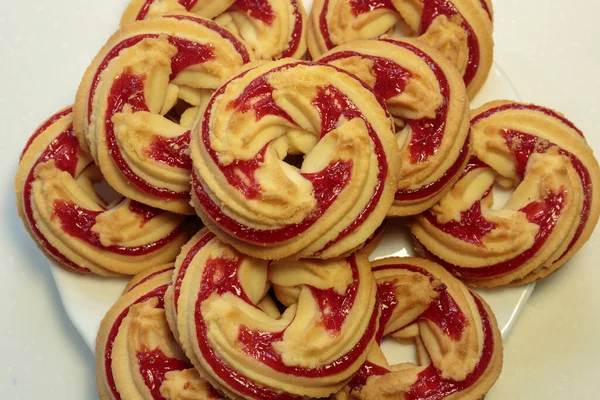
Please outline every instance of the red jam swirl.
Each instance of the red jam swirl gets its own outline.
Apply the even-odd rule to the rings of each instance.
[[[248,298],[239,280],[238,270],[241,260],[214,259],[207,263],[202,277],[195,309],[196,336],[201,354],[205,361],[210,365],[213,372],[233,390],[248,398],[264,400],[286,399],[298,399],[294,395],[277,392],[269,388],[261,386],[228,366],[214,351],[209,344],[207,333],[207,328],[202,315],[202,303],[214,294],[220,295],[230,293],[251,305],[257,307]],[[240,327],[238,339],[244,346],[245,353],[276,371],[297,376],[313,378],[330,376],[341,373],[350,366],[363,354],[374,335],[377,322],[376,304],[371,316],[367,330],[355,346],[345,355],[327,365],[312,369],[295,366],[286,366],[283,362],[280,354],[275,351],[272,344],[283,339],[284,330],[280,332],[267,332],[253,331],[246,327]],[[357,269],[355,258],[352,256],[346,260]]]
[[[440,93],[443,99],[443,103],[436,111],[436,115],[434,119],[424,118],[413,120],[408,120],[407,123],[411,129],[411,140],[409,146],[412,164],[426,162],[428,158],[437,153],[443,139],[446,126],[446,121],[448,117],[448,109],[451,95],[449,82],[443,71],[439,66],[429,55],[412,45],[404,42],[386,39],[381,40],[405,49],[410,51],[423,60],[429,67],[434,74],[439,83]],[[384,73],[390,73],[385,70]]]
[[[187,192],[176,192],[150,184],[132,170],[123,156],[115,135],[112,119],[115,114],[122,112],[126,104],[131,106],[133,112],[148,111],[144,94],[144,78],[130,73],[126,71],[115,79],[110,91],[107,104],[107,111],[105,120],[106,140],[109,152],[113,160],[125,178],[139,189],[153,196],[170,199],[184,199],[190,196]],[[159,137],[144,151],[152,158],[158,161],[174,167],[191,167],[191,162],[188,151],[189,145],[189,132],[179,137],[166,139]],[[169,37],[170,44],[176,47],[179,52],[171,59],[172,79],[183,70],[193,65],[198,65],[214,58],[214,54],[210,46],[198,44],[194,42],[176,37]]]
[[[157,0],[146,0],[142,6],[135,20],[143,20],[147,18],[151,7]],[[198,0],[178,0],[178,3],[182,5],[187,11],[191,11],[192,8],[197,4]]]
[[[218,205],[210,198],[197,175],[193,174],[193,185],[195,194],[205,212],[223,229],[239,239],[256,243],[279,243],[290,239],[305,231],[317,221],[337,198],[339,194],[348,184],[351,178],[353,164],[349,161],[335,161],[320,172],[312,173],[302,173],[303,177],[313,183],[313,195],[318,203],[315,209],[303,222],[274,230],[259,230],[248,228],[224,214]],[[347,119],[360,118],[366,123],[379,163],[378,182],[372,198],[359,217],[334,240],[326,248],[350,234],[371,214],[383,192],[383,184],[388,174],[384,148],[376,133],[357,107],[343,93],[331,86],[319,88],[318,93],[312,103],[321,116],[321,136],[325,135],[334,129],[340,117],[344,115]],[[227,106],[246,112],[253,110],[258,120],[268,115],[276,115],[292,123],[291,118],[275,103],[272,97],[273,89],[265,76],[261,76],[250,83],[241,95]],[[231,166],[221,166],[216,153],[210,146],[210,122],[214,101],[223,94],[227,87],[227,83],[213,95],[205,113],[202,128],[202,137],[204,145],[215,164],[219,167],[230,184],[247,196],[258,196],[255,180],[236,180],[228,170]],[[316,65],[308,62],[284,65],[269,72],[271,73],[299,65]],[[247,172],[252,172],[257,166],[247,161],[242,161]]]
[[[122,400],[121,395],[117,389],[112,370],[112,353],[115,340],[119,332],[120,327],[123,321],[128,314],[131,306],[156,298],[158,299],[158,303],[157,308],[164,308],[164,295],[168,286],[169,285],[163,285],[146,294],[138,299],[123,310],[116,319],[108,335],[104,351],[104,369],[108,386],[115,400]]]
[[[291,0],[291,3],[294,10],[293,12],[294,16],[294,24],[291,35],[291,39],[288,43],[288,47],[282,52],[281,58],[292,57],[295,53],[299,47],[302,35],[303,27],[304,22],[299,8],[298,1],[300,0]]]
[[[148,111],[145,101],[144,94],[144,82],[142,77],[125,72],[125,73],[116,78],[111,89],[108,100],[106,117],[105,121],[106,141],[109,153],[122,174],[125,178],[139,189],[150,195],[168,199],[184,199],[188,197],[187,192],[175,192],[165,188],[158,187],[147,182],[133,171],[123,156],[115,135],[114,126],[112,118],[115,114],[122,112],[125,105],[127,104],[131,106],[133,112],[144,111]]]
[[[343,115],[347,121],[356,118],[360,118],[365,122],[378,163],[378,169],[377,182],[374,188],[372,197],[364,208],[354,221],[338,234],[336,238],[329,242],[322,248],[321,252],[325,251],[335,244],[347,237],[363,224],[366,219],[370,216],[379,202],[384,188],[383,184],[387,178],[388,172],[388,168],[385,150],[382,144],[371,125],[357,107],[351,102],[349,98],[342,93],[336,88],[331,86],[326,88],[319,88],[317,96],[312,103],[317,109],[321,117],[321,135],[324,136],[332,130]],[[382,104],[383,100],[379,97],[376,98]],[[365,84],[361,82],[365,88],[369,88]]]
[[[475,116],[471,121],[472,126],[485,119],[486,119],[499,112],[515,110],[527,110],[540,112],[558,120],[577,132],[580,136],[584,137],[583,132],[576,127],[572,122],[553,110],[544,107],[531,104],[512,103],[509,103],[494,107]]]
[[[130,256],[142,256],[156,251],[173,241],[181,232],[183,226],[178,226],[166,236],[159,240],[154,242],[139,246],[131,247],[111,245],[112,246],[104,246],[101,242],[99,233],[93,231],[98,216],[106,211],[94,211],[86,209],[74,203],[61,200],[57,200],[54,205],[53,218],[56,217],[60,221],[62,229],[69,235],[101,250],[115,254]]]
[[[149,275],[131,287],[127,292],[130,292],[137,287],[164,273],[169,271],[173,271],[175,267],[171,266],[164,269],[155,272]]]
[[[447,336],[456,341],[460,340],[465,329],[468,324],[466,317],[450,294],[449,294],[445,285],[440,285],[434,289],[439,295],[432,301],[430,305],[417,319],[425,319],[432,322]],[[389,321],[398,302],[395,290],[396,288],[392,282],[382,282],[378,284],[378,293],[382,306],[382,311],[380,321],[380,331],[377,339],[380,344],[385,328]],[[433,283],[436,278],[424,269],[412,265],[402,264],[395,265],[384,265],[374,268],[373,271],[392,269],[400,269],[418,273],[427,277]]]
[[[167,400],[160,394],[160,389],[166,378],[166,374],[173,371],[181,371],[190,368],[187,362],[174,358],[166,356],[159,348],[152,350],[145,349],[141,352],[137,353],[137,357],[140,373],[146,386],[150,391],[152,398],[156,400]]]
[[[493,354],[494,346],[492,329],[488,314],[478,298],[473,296],[483,322],[484,344],[480,360],[474,369],[469,373],[464,381],[457,381],[442,378],[442,372],[432,364],[420,373],[416,381],[407,394],[407,398],[413,400],[439,400],[445,398],[453,393],[467,389],[477,382],[489,366]],[[426,319],[432,322],[437,326],[448,336],[455,340],[460,340],[468,322],[465,315],[447,291],[445,286],[440,286],[435,289],[439,295],[431,304],[417,319]],[[376,339],[379,344],[383,339],[383,334],[399,301],[395,292],[395,286],[393,282],[386,281],[377,284],[379,299],[381,303],[381,311],[379,331]],[[392,372],[371,362],[366,362],[349,384],[351,389],[360,390],[370,376],[382,376]],[[436,278],[426,271],[418,267],[404,264],[384,265],[373,268],[373,272],[388,269],[400,269],[415,272],[428,277],[432,283]]]
[[[406,400],[438,400],[446,398],[455,393],[467,390],[478,382],[488,369],[494,354],[494,338],[490,318],[480,299],[476,296],[472,295],[477,307],[481,318],[484,342],[480,359],[474,369],[469,373],[465,379],[461,381],[457,381],[447,378],[443,378],[443,373],[432,364],[420,373],[416,381],[406,394]]]
[[[329,30],[327,19],[329,3],[330,0],[323,0],[323,6],[319,15],[319,29],[324,40],[326,49],[328,50],[332,49],[337,46],[333,42],[330,35]]]
[[[536,224],[540,227],[534,239],[533,245],[521,254],[507,261],[493,265],[479,268],[466,268],[453,265],[441,259],[430,252],[415,238],[416,245],[424,256],[441,265],[455,275],[470,279],[484,279],[503,275],[511,272],[519,268],[537,254],[552,233],[560,216],[562,210],[564,206],[566,194],[564,188],[558,193],[548,193],[544,200],[531,202],[526,206],[518,211],[524,212],[529,222]]]
[[[391,10],[395,12],[396,10],[391,0],[349,0],[348,2],[355,17],[359,16],[366,13],[372,12],[379,9],[386,9]]]
[[[552,231],[556,222],[557,215],[562,207],[563,195],[559,193],[545,201],[546,219],[540,218],[542,224],[549,222],[550,226],[540,225],[545,228],[540,230],[536,236],[533,247],[514,259],[488,267],[476,268],[462,268],[446,262],[430,252],[415,238],[415,244],[424,256],[442,265],[452,272],[463,277],[473,279],[483,279],[506,274],[518,268],[536,254]],[[539,139],[532,135],[507,129],[504,133],[507,145],[514,157],[516,171],[519,178],[523,179],[525,169],[530,157],[533,153],[543,153],[556,144]],[[579,239],[589,218],[593,189],[589,172],[583,163],[572,153],[561,149],[559,153],[569,158],[581,181],[584,192],[584,199],[580,222],[574,236],[569,245],[559,260],[563,258],[573,247]],[[571,122],[561,115],[550,109],[530,104],[508,103],[485,111],[474,117],[471,122],[472,126],[483,120],[488,118],[499,112],[526,110],[537,111],[560,121],[583,137],[583,133]]]
[[[439,179],[420,188],[416,189],[402,189],[397,191],[395,195],[395,200],[400,201],[415,201],[430,197],[440,192],[445,187],[451,184],[456,177],[461,174],[463,167],[467,161],[467,158],[470,152],[470,137],[469,135],[460,151],[456,161]]]
[[[475,76],[479,67],[480,61],[480,55],[479,42],[473,29],[467,22],[451,1],[447,0],[431,0],[424,2],[424,8],[422,12],[421,21],[420,34],[424,34],[437,17],[443,15],[449,18],[458,15],[463,20],[462,27],[466,30],[468,35],[467,44],[469,53],[469,57],[467,67],[463,76],[464,81],[467,86],[471,83]]]
[[[20,155],[19,161],[23,159],[22,158],[33,142],[33,141],[43,133],[52,125],[58,121],[62,118],[72,113],[72,107],[70,107],[52,116],[48,119],[41,125],[37,129],[31,136],[26,143]]]
[[[391,372],[391,371],[376,364],[375,364],[368,361],[363,364],[359,370],[352,378],[348,384],[349,388],[353,391],[355,390],[360,391],[362,387],[366,384],[369,377],[374,376],[383,376]]]
[[[494,230],[498,226],[494,223],[486,220],[482,214],[481,201],[477,201],[467,210],[461,212],[461,219],[458,221],[452,220],[445,223],[440,223],[434,214],[427,212],[422,215],[434,226],[444,232],[463,241],[473,244],[480,247],[484,247],[482,239],[485,235]]]
[[[114,82],[108,99],[109,105],[106,119],[107,143],[112,157],[123,175],[138,188],[151,195],[171,199],[184,199],[190,196],[186,193],[178,193],[149,184],[131,170],[120,153],[114,134],[114,129],[111,119],[114,114],[122,111],[124,104],[129,104],[138,111],[148,111],[143,94],[143,79],[136,77],[139,82],[135,82],[134,75],[125,73],[118,78],[125,80],[118,83]],[[215,56],[210,45],[203,45],[184,39],[169,35],[169,42],[179,50],[172,60],[172,71],[171,80],[184,69],[190,66],[205,62]],[[155,34],[146,34],[130,37],[119,43],[109,51],[98,67],[92,81],[87,101],[87,123],[90,125],[93,107],[93,102],[102,72],[106,69],[111,61],[119,55],[121,51],[134,46],[144,39],[159,37]],[[189,16],[177,15],[170,15],[164,17],[185,21],[189,21],[206,27],[218,33],[232,44],[244,63],[250,62],[250,56],[246,48],[233,34],[211,21]],[[179,154],[171,154],[172,157],[161,157],[151,152],[158,161],[164,161],[168,164],[177,167],[190,165],[186,152],[179,152]],[[188,1],[180,0],[181,4],[193,6],[196,1]],[[119,93],[119,85],[123,86],[129,93]],[[154,1],[148,1],[148,7]],[[127,95],[132,96],[131,100]]]
[[[262,21],[265,25],[271,26],[275,18],[275,14],[268,0],[237,0],[229,9],[228,11],[236,11],[244,13],[254,19]]]
[[[177,276],[174,281],[173,286],[173,301],[176,315],[178,311],[178,302],[180,295],[182,282],[185,277],[186,272],[194,258],[201,249],[208,244],[209,241],[216,237],[213,233],[209,232],[201,237],[199,241],[194,245],[186,255],[178,271]]]
[[[190,132],[189,130],[182,135],[171,138],[166,138],[158,135],[151,144],[143,150],[145,154],[154,160],[173,167],[182,169],[191,170],[192,168],[192,162],[189,154]]]
[[[487,2],[486,0],[480,0],[481,5],[484,10],[487,14],[491,21],[493,22],[493,16],[490,7]]]
[[[352,272],[352,281],[348,286],[343,294],[339,294],[332,288],[324,290],[311,287],[311,292],[317,303],[321,312],[323,325],[330,335],[334,336],[338,336],[341,331],[346,319],[355,303],[360,278],[357,264],[354,257],[349,259]]]
[[[80,147],[79,142],[73,131],[72,124],[67,129],[67,130],[58,135],[48,146],[42,153],[30,170],[24,184],[23,193],[23,201],[24,211],[30,228],[44,249],[58,261],[67,266],[77,271],[87,273],[91,270],[76,264],[67,258],[52,245],[41,232],[33,215],[32,192],[32,186],[35,180],[35,170],[38,165],[50,161],[54,161],[56,167],[61,170],[67,172],[73,176],[75,175],[79,158]],[[40,135],[52,125],[45,125],[44,130],[35,133],[36,137]],[[49,119],[54,121],[54,116]]]
[[[251,62],[250,54],[244,44],[231,32],[212,21],[194,17],[187,15],[168,15],[163,18],[170,18],[182,21],[189,21],[205,27],[216,32],[225,40],[229,41],[241,58],[244,64]]]
[[[193,181],[194,193],[204,210],[213,221],[217,222],[220,227],[241,240],[258,243],[280,243],[297,236],[311,227],[337,198],[342,189],[346,187],[351,175],[352,163],[339,161],[316,173],[302,175],[313,183],[313,191],[317,204],[316,210],[300,223],[288,225],[282,228],[271,230],[259,230],[247,227],[223,213],[221,208],[214,202],[206,192],[201,181],[194,172]]]

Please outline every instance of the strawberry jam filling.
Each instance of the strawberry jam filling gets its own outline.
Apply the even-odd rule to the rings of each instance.
[[[143,92],[145,76],[136,76],[125,70],[113,83],[108,98],[107,112],[105,120],[106,140],[109,152],[114,162],[125,178],[139,189],[152,196],[169,199],[184,199],[190,197],[188,192],[176,192],[150,184],[132,170],[123,156],[116,138],[112,118],[114,114],[122,112],[126,104],[130,106],[134,112],[139,111],[148,111]],[[144,151],[148,156],[158,162],[177,168],[187,169],[191,168],[191,162],[189,156],[189,131],[178,137],[166,139],[159,137]],[[171,60],[171,80],[175,78],[180,72],[191,66],[201,64],[215,58],[212,46],[169,35],[168,41],[171,45],[177,48],[177,53]],[[93,109],[93,103],[102,73],[115,58],[124,50],[136,45],[145,39],[160,37],[155,34],[145,34],[127,38],[113,47],[100,64],[93,79],[87,101],[87,121],[90,125]],[[248,51],[232,33],[218,26],[214,22],[188,16],[174,15],[165,18],[194,22],[215,31],[232,44],[245,64],[251,60]],[[190,2],[190,9],[195,3]],[[152,2],[147,2],[149,7]]]
[[[295,237],[308,229],[324,214],[350,182],[353,170],[353,162],[338,160],[332,162],[321,171],[313,173],[301,173],[304,178],[312,183],[316,207],[302,222],[271,230],[260,230],[249,228],[226,215],[210,196],[199,178],[194,171],[193,178],[194,194],[207,215],[224,230],[239,239],[255,243],[280,243]],[[365,121],[378,161],[378,181],[372,197],[358,218],[338,235],[338,237],[325,246],[325,249],[354,232],[374,210],[383,192],[383,183],[387,176],[387,164],[383,147],[381,142],[370,124],[352,101],[334,86],[320,87],[316,96],[311,102],[321,117],[321,138],[337,127],[338,122],[342,116],[349,120],[359,117]],[[255,171],[261,166],[268,143],[252,160],[236,160],[228,165],[220,164],[217,154],[211,147],[210,138],[210,125],[213,105],[216,99],[224,93],[228,84],[219,89],[211,99],[205,113],[202,128],[202,138],[204,147],[229,184],[250,199],[257,199],[261,193],[260,184],[255,177]],[[286,124],[294,124],[292,118],[276,104],[273,98],[274,89],[267,80],[267,76],[264,75],[255,79],[249,84],[238,98],[229,103],[227,107],[242,113],[253,111],[257,122],[267,116],[276,116],[284,120]],[[315,65],[307,62],[300,62],[282,66],[269,72],[270,73],[300,65]],[[245,73],[233,79],[240,79]]]
[[[252,306],[257,307],[247,296],[239,279],[239,268],[241,260],[216,258],[208,261],[202,275],[195,311],[196,336],[200,352],[203,358],[210,366],[212,370],[228,387],[248,398],[265,400],[278,399],[295,399],[300,397],[289,394],[282,393],[260,385],[230,367],[212,349],[208,336],[208,329],[202,314],[202,303],[212,296],[230,293]],[[285,329],[280,332],[266,332],[253,330],[244,326],[240,327],[238,338],[245,354],[262,363],[277,372],[306,378],[319,378],[342,373],[353,364],[363,354],[374,335],[377,323],[377,312],[373,312],[365,333],[350,351],[338,359],[326,365],[314,368],[285,365],[280,354],[273,347],[273,343],[283,340]],[[330,328],[329,333],[334,335],[340,329],[354,304],[359,277],[356,259],[352,256],[347,259],[352,268],[354,281],[347,288],[342,301],[333,289],[323,290],[310,287],[320,307],[341,305],[340,309],[331,309],[331,315],[323,319],[324,326]]]
[[[30,228],[46,251],[57,260],[75,270],[82,272],[91,272],[86,268],[78,265],[68,259],[53,246],[40,231],[33,214],[32,193],[32,186],[35,180],[35,170],[38,165],[52,160],[57,168],[67,172],[73,176],[75,175],[79,158],[80,147],[79,142],[73,131],[72,124],[67,129],[55,138],[42,153],[36,162],[32,167],[25,181],[23,192],[23,199],[24,211]],[[56,121],[55,116],[49,119],[41,128],[45,128],[33,134],[38,137],[55,122],[47,123],[50,121]],[[28,148],[32,141],[27,144]]]
[[[540,227],[531,247],[513,259],[493,265],[479,268],[463,268],[444,261],[430,252],[420,243],[416,243],[426,257],[439,263],[452,272],[460,276],[471,279],[484,279],[503,275],[517,269],[537,254],[553,231],[559,218],[566,199],[567,193],[563,190],[556,193],[549,193],[543,200],[533,202],[519,210],[524,213],[529,221]],[[481,208],[478,200],[472,208],[462,215],[461,221],[453,221],[448,224],[439,224],[434,215],[429,212],[425,213],[427,220],[439,229],[460,239],[472,243],[482,245],[482,239],[489,230],[491,223],[478,219]],[[518,178],[523,181],[525,175],[526,167],[532,154],[537,153],[545,153],[556,144],[529,134],[506,129],[503,133],[506,144],[513,157]],[[558,154],[568,157],[580,180],[584,191],[584,197],[581,217],[576,231],[569,245],[561,257],[565,256],[573,247],[579,239],[589,218],[592,194],[591,178],[587,169],[576,155],[565,150],[561,149]],[[541,112],[560,121],[576,131],[579,135],[583,136],[582,132],[562,116],[551,110],[539,106],[510,103],[486,111],[474,117],[472,121],[473,125],[486,118],[490,117],[498,112],[514,110],[531,110]],[[475,219],[481,223],[476,227],[467,220],[478,213]],[[483,230],[476,232],[477,239],[473,241],[473,231],[480,228]]]
[[[494,349],[494,340],[490,318],[480,299],[473,295],[482,323],[484,343],[480,359],[476,366],[463,381],[457,381],[443,377],[443,372],[435,367],[433,363],[419,373],[416,380],[405,394],[406,398],[412,400],[440,400],[458,392],[464,391],[476,384],[486,371],[492,360]],[[426,319],[434,323],[445,334],[455,340],[460,340],[467,324],[466,317],[443,286],[436,289],[439,295],[425,312],[420,315],[417,319]],[[383,282],[378,284],[378,294],[381,304],[380,330],[376,340],[380,343],[383,338],[383,333],[399,301],[396,295],[393,282]],[[358,390],[367,383],[367,379],[372,376],[381,376],[394,372],[367,361],[349,384],[351,389]],[[435,279],[432,275],[418,267],[407,265],[384,265],[374,268],[374,271],[389,269],[402,269],[422,274],[428,277],[431,281]]]
[[[467,67],[463,76],[463,80],[467,86],[472,82],[479,68],[480,60],[480,56],[479,43],[476,35],[472,28],[453,4],[448,0],[430,0],[424,2],[424,7],[421,18],[420,34],[424,34],[436,18],[443,15],[450,19],[454,16],[459,16],[463,21],[462,26],[468,34],[467,42],[469,57]]]

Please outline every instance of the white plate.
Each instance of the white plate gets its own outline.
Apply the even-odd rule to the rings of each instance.
[[[69,272],[51,263],[51,269],[67,314],[93,353],[95,349],[95,340],[99,325],[106,312],[120,296],[127,281],[126,277],[109,279],[91,276],[80,276]],[[533,284],[527,286],[489,290],[477,290],[490,305],[496,316],[504,338],[506,338],[518,316],[534,288]],[[372,255],[373,259],[389,256],[402,256],[415,255],[408,234],[399,221],[394,221],[386,232],[380,244]],[[486,102],[497,99],[511,99],[518,100],[518,95],[507,77],[495,63],[487,81],[472,103],[473,109]],[[414,358],[414,353],[398,344],[386,342],[383,347],[391,362],[407,361]],[[495,196],[496,201],[502,201],[502,196]]]

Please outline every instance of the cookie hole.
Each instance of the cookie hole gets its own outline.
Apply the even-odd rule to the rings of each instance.
[[[404,20],[400,19],[393,28],[392,37],[401,38],[410,37],[414,37],[418,36],[418,34],[412,30]]]
[[[390,338],[384,338],[381,344],[381,348],[386,359],[390,365],[394,365],[404,363],[412,363],[418,366],[416,346],[412,343],[402,343]]]
[[[282,314],[285,312],[287,308],[284,304],[280,302],[276,295],[274,290],[272,286],[269,290],[267,295],[271,297],[273,300],[279,312]]]
[[[290,165],[295,166],[296,168],[300,169],[304,160],[304,155],[300,154],[287,154],[283,161]]]
[[[117,192],[109,185],[107,181],[103,179],[103,180],[93,184],[93,187],[98,196],[107,204],[111,204],[118,203],[125,196],[123,196]]]
[[[505,207],[515,189],[508,189],[503,187],[497,183],[495,183],[492,190],[493,196],[493,203],[492,210],[499,210]]]

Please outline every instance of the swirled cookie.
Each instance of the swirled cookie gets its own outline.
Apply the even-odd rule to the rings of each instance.
[[[231,398],[266,400],[273,399],[284,400],[311,397],[325,397],[341,389],[351,378],[365,360],[376,333],[379,307],[376,298],[375,284],[366,254],[353,255],[344,259],[267,262],[241,254],[206,231],[201,231],[185,247],[178,259],[170,298],[174,303],[170,307],[174,313],[179,341],[196,368],[218,389]]]
[[[308,45],[311,56],[316,59],[326,52],[341,44],[363,39],[374,39],[393,32],[395,25],[400,21],[404,22],[407,33],[439,50],[458,68],[468,89],[469,96],[473,97],[485,82],[493,61],[493,40],[492,9],[490,0],[315,0],[309,21],[308,38]]]
[[[84,150],[91,154],[108,182],[119,193],[145,204],[179,213],[193,213],[189,203],[191,161],[189,155],[189,133],[197,114],[202,112],[213,91],[253,58],[252,54],[236,36],[213,22],[192,15],[174,14],[126,25],[112,36],[88,68],[78,90],[74,113],[74,128]]]
[[[393,201],[399,167],[399,153],[391,120],[382,101],[358,80],[333,66],[292,60],[279,60],[250,70],[236,77],[220,88],[211,99],[203,118],[192,132],[191,152],[194,165],[192,203],[209,228],[221,239],[247,254],[264,259],[299,258],[328,258],[341,255],[363,244],[380,225]]]
[[[453,185],[460,176],[469,158],[469,124],[470,113],[466,92],[461,77],[453,66],[436,50],[416,40],[401,40],[384,39],[358,41],[339,46],[324,55],[319,61],[334,65],[356,75],[369,85],[385,102],[397,125],[397,139],[401,154],[398,188],[389,216],[401,216],[418,214],[434,205]]]
[[[421,253],[446,267],[451,272],[473,285],[484,286],[514,285],[532,282],[550,275],[567,262],[589,238],[598,220],[600,209],[600,197],[597,189],[600,184],[600,169],[591,149],[580,131],[562,115],[543,107],[506,101],[489,103],[474,111],[472,122],[473,149],[475,156],[454,188],[432,209],[415,218],[411,223],[411,230],[417,241],[417,247]],[[500,210],[493,209],[492,187],[495,182],[514,190],[507,204]]]
[[[194,369],[173,337],[166,320],[164,308],[164,294],[171,281],[173,264],[156,267],[133,278],[124,294],[108,312],[102,322],[98,334],[96,352],[96,366],[98,394],[101,400],[127,400],[131,399],[150,400],[202,400],[223,398]]]
[[[123,15],[121,21],[122,26],[137,20],[141,20],[162,15],[169,12],[177,12],[188,11],[205,18],[212,19],[219,24],[242,38],[252,49],[258,58],[270,60],[288,57],[301,58],[306,52],[306,14],[301,0],[214,0],[207,1],[188,0],[132,0]]]
[[[417,346],[418,365],[407,363],[390,366],[378,346],[374,346],[367,361],[346,388],[335,397],[339,400],[353,398],[364,400],[390,400],[447,399],[478,400],[483,398],[499,377],[502,367],[503,350],[501,336],[493,313],[484,301],[441,267],[429,261],[415,258],[389,258],[374,262],[373,269],[382,310],[377,340],[379,344],[385,336]]]
[[[132,275],[151,267],[174,260],[180,248],[191,236],[188,232],[189,218],[156,209],[126,198],[107,204],[96,193],[93,183],[102,181],[103,177],[88,155],[82,151],[73,130],[71,107],[58,112],[38,127],[29,140],[22,154],[15,182],[15,188],[18,213],[32,238],[47,255],[69,269],[77,272],[104,275],[126,274]]]

